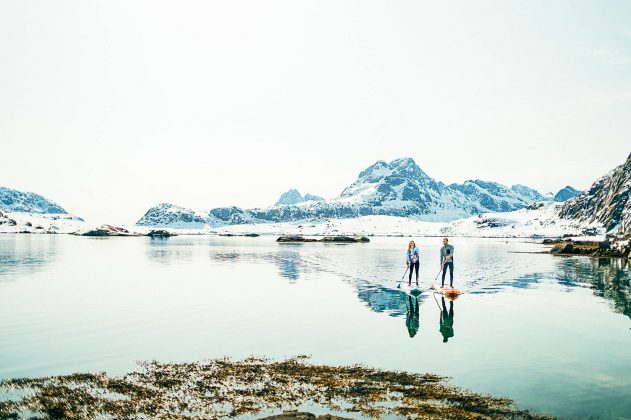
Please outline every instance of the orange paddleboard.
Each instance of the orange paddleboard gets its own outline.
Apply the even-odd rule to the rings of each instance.
[[[438,292],[443,294],[447,296],[456,296],[460,294],[460,292],[458,289],[449,287],[448,286],[444,287],[440,287],[436,286],[433,288]]]

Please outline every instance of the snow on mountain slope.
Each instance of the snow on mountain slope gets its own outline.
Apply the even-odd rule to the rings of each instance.
[[[512,211],[523,207],[535,201],[535,199],[520,194],[517,190],[508,188],[498,183],[479,180],[469,180],[462,184],[451,184],[450,188],[455,189],[461,192],[470,199],[478,202],[484,211]],[[518,187],[518,189],[531,195],[531,192]],[[541,195],[540,199],[544,198]]]
[[[485,213],[450,222],[430,222],[416,220],[404,217],[377,215],[343,219],[330,219],[313,222],[290,222],[224,226],[217,231],[223,233],[242,234],[247,233],[314,236],[337,235],[417,236],[482,237],[511,238],[527,238],[560,237],[564,235],[601,237],[605,231],[599,223],[589,223],[558,218],[559,203],[546,203],[510,212]]]
[[[140,226],[163,227],[167,227],[183,229],[202,229],[208,225],[208,221],[205,215],[200,215],[192,210],[166,203],[162,203],[149,209],[141,219],[136,224]]]
[[[521,197],[533,202],[536,201],[549,201],[546,197],[537,191],[531,188],[524,185],[519,184],[515,184],[510,188],[514,191],[521,196]]]
[[[7,212],[26,212],[42,214],[67,214],[67,212],[60,206],[52,201],[47,199],[41,195],[30,192],[23,192],[8,188],[0,187],[0,211]]]
[[[541,197],[537,192],[527,187],[518,185],[511,189],[496,183],[481,181],[468,181],[461,185],[455,184],[448,186],[431,178],[410,158],[400,158],[391,162],[379,161],[359,173],[358,179],[350,185],[336,198],[317,202],[311,201],[288,205],[277,205],[266,208],[244,209],[236,207],[214,208],[204,218],[209,226],[237,224],[268,223],[333,218],[350,218],[371,215],[383,215],[407,217],[425,221],[450,221],[489,211],[509,211],[521,208],[533,202],[533,197]],[[168,226],[175,227],[179,221],[171,216],[159,216],[160,207],[152,208],[150,217],[144,217],[137,223],[147,227],[159,221],[159,226]],[[282,202],[296,202],[300,195],[297,190],[291,190],[282,197]],[[170,220],[171,225],[163,224]],[[185,210],[190,214],[193,210]]]
[[[68,214],[45,214],[22,212],[14,212],[4,213],[0,212],[0,233],[73,233],[85,228],[88,225],[79,217]]]
[[[590,188],[564,204],[559,213],[562,218],[572,220],[589,223],[601,223],[609,231],[625,234],[631,233],[631,202],[629,198],[631,187],[631,153],[625,162],[594,182]]]

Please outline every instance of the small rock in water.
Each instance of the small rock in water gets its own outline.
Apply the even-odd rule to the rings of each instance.
[[[81,234],[83,236],[96,236],[100,237],[109,236],[137,236],[137,235],[130,233],[127,229],[113,226],[105,224],[95,229],[90,230]]]
[[[154,229],[149,232],[146,236],[153,237],[157,237],[164,238],[173,236],[177,236],[177,234],[164,229]]]
[[[364,236],[362,237],[337,236],[336,236],[332,236],[334,237],[326,237],[322,238],[321,242],[327,242],[350,243],[356,243],[361,242],[363,243],[370,242],[369,238]]]
[[[295,235],[285,235],[287,236],[282,236],[277,239],[277,242],[312,242],[335,243],[363,243],[370,242],[369,238],[364,236],[360,237],[354,237],[338,235],[339,236],[327,236],[320,239],[306,238],[301,236]]]
[[[287,236],[282,236],[278,238],[277,237],[277,242],[317,242],[317,240],[315,239],[309,238],[305,238],[301,236],[295,235],[285,235]]]

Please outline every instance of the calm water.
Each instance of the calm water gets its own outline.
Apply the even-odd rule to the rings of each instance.
[[[63,374],[92,369],[119,374],[134,368],[134,360],[158,359],[164,361],[197,360],[227,355],[238,358],[254,354],[279,358],[301,354],[311,355],[314,362],[341,364],[360,363],[383,368],[435,373],[453,377],[453,383],[476,391],[512,397],[519,406],[562,417],[631,418],[631,293],[629,268],[619,260],[596,260],[583,257],[563,258],[534,253],[546,249],[535,243],[484,239],[454,239],[456,284],[465,292],[441,320],[441,297],[425,293],[417,309],[395,287],[403,272],[406,238],[374,238],[370,244],[276,244],[273,238],[176,237],[167,239],[131,238],[87,238],[57,235],[0,235],[0,374],[1,378]],[[421,249],[421,278],[427,285],[438,272],[440,238],[414,238]]]

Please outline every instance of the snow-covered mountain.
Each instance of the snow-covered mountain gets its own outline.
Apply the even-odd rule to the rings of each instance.
[[[629,199],[631,188],[631,153],[625,162],[594,182],[590,188],[564,204],[559,212],[560,217],[585,222],[597,222],[603,225],[607,231],[626,234],[631,232],[631,203]]]
[[[468,180],[461,184],[451,184],[450,188],[455,189],[465,194],[468,198],[478,202],[484,208],[483,211],[493,211],[500,212],[513,211],[526,206],[535,201],[540,201],[545,200],[543,196],[535,190],[519,184],[509,188],[497,183],[479,180]]]
[[[570,186],[566,186],[560,190],[559,191],[553,198],[554,201],[560,202],[564,202],[579,195],[582,192],[575,189]]]
[[[26,212],[40,214],[67,214],[66,210],[54,202],[38,194],[30,192],[23,192],[8,188],[0,187],[0,210],[4,212]]]
[[[69,214],[60,206],[54,202],[38,194],[30,192],[23,192],[8,188],[0,187],[0,232],[13,233],[72,233],[84,227],[85,223],[82,218]]]
[[[286,192],[282,194],[278,200],[275,205],[294,205],[308,201],[323,201],[324,199],[316,195],[306,194],[303,197],[297,189],[291,189]]]
[[[297,190],[290,190],[281,197],[282,203],[268,208],[243,209],[237,207],[215,208],[206,214],[165,204],[150,209],[136,224],[144,226],[168,226],[175,227],[187,220],[179,219],[178,215],[189,218],[196,215],[204,219],[207,224],[214,227],[235,224],[282,222],[301,220],[318,220],[330,218],[348,218],[372,215],[383,215],[407,217],[427,221],[449,221],[464,218],[484,212],[507,211],[517,210],[543,198],[541,193],[519,184],[509,188],[497,183],[478,180],[468,181],[462,184],[446,185],[430,177],[410,158],[400,158],[391,162],[379,161],[359,173],[358,179],[342,191],[338,197],[321,201],[306,201]],[[175,214],[173,208],[179,209]],[[301,197],[303,201],[297,202]]]
[[[169,227],[187,229],[201,229],[208,223],[207,219],[207,215],[201,215],[189,209],[177,206],[167,203],[163,203],[149,209],[141,219],[136,224],[141,226],[164,227]]]

